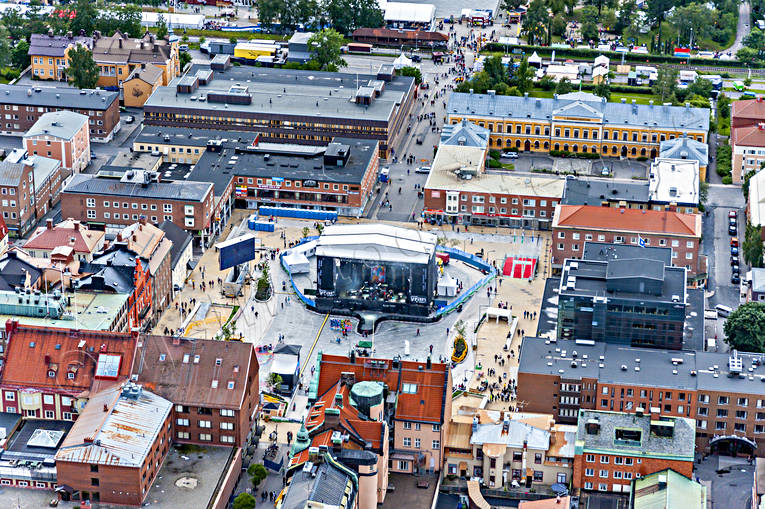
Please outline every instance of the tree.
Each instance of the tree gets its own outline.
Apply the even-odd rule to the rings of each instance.
[[[280,12],[282,3],[281,0],[259,0],[257,3],[257,7],[258,17],[262,25],[268,28],[272,27]]]
[[[335,30],[331,29],[324,29],[310,37],[308,44],[313,58],[320,66],[320,70],[335,71],[340,67],[348,65],[341,56],[341,48],[344,41],[342,35]]]
[[[507,83],[508,77],[507,68],[503,65],[501,56],[491,56],[485,60],[484,66],[484,70],[494,84]]]
[[[658,34],[657,47],[657,51],[661,46],[662,36],[662,32],[661,28],[667,12],[673,5],[673,0],[647,0],[647,16],[649,20],[657,29]]]
[[[303,238],[306,238],[309,234],[310,233],[310,229],[306,226],[302,228],[302,232]]]
[[[501,9],[508,11],[514,11],[526,2],[522,0],[501,0]]]
[[[268,472],[262,464],[252,464],[248,467],[247,471],[250,476],[253,487],[257,488],[261,481],[262,481],[268,476]]]
[[[518,90],[522,94],[531,90],[533,83],[534,70],[528,65],[528,61],[525,57],[520,63],[513,76],[512,83]]]
[[[595,86],[593,91],[594,95],[605,98],[608,101],[611,95],[610,85],[606,82],[602,82]]]
[[[68,54],[69,60],[69,65],[66,70],[66,73],[73,85],[81,89],[94,88],[99,78],[99,68],[94,60],[91,52],[86,46],[77,44],[77,47],[70,49]]]
[[[660,67],[657,74],[657,78],[652,88],[652,92],[659,97],[662,103],[665,102],[672,101],[677,85],[678,70],[665,67]]]
[[[256,505],[256,499],[250,494],[245,492],[241,492],[234,500],[233,505],[233,509],[255,509]]]
[[[28,42],[25,40],[20,40],[16,45],[12,51],[11,60],[13,68],[14,67],[21,70],[25,69],[30,63],[30,58],[28,54],[29,46]]]
[[[740,306],[734,311],[730,315],[725,322],[724,327],[725,339],[731,348],[749,352],[762,352],[765,345],[765,304],[758,302],[749,302]]]
[[[702,209],[707,202],[709,190],[709,183],[705,181],[699,181],[699,203]]]
[[[747,223],[742,248],[743,255],[746,262],[753,267],[763,267],[763,244],[761,236],[762,227],[759,225],[754,225],[750,223]]]
[[[597,40],[599,36],[598,28],[596,23],[591,21],[587,21],[581,24],[580,31],[582,38],[586,41],[590,41]]]
[[[597,13],[599,19],[602,11],[602,7],[605,5],[607,7],[613,7],[615,3],[613,0],[585,0],[585,3],[589,4],[593,6],[597,7]]]
[[[616,32],[621,34],[628,27],[632,24],[634,14],[637,10],[636,0],[623,0],[619,7],[619,14],[614,28]]]
[[[164,39],[168,34],[168,28],[164,17],[161,13],[158,17],[156,25],[156,35],[157,39]]]
[[[180,51],[179,57],[180,67],[182,71],[186,66],[188,64],[192,61],[192,57],[190,53],[185,51],[181,52]]]
[[[74,34],[79,34],[82,30],[86,35],[91,35],[96,28],[96,21],[99,16],[99,13],[95,2],[88,0],[77,0],[76,5],[72,8],[76,10],[76,14],[75,18],[71,20],[70,29]]]
[[[422,81],[422,75],[420,69],[410,66],[406,66],[399,69],[398,74],[402,76],[412,77],[415,78],[415,82],[418,86]]]
[[[271,390],[275,390],[282,384],[283,380],[281,376],[277,373],[271,372],[273,373],[270,373],[268,378],[268,382],[267,382],[271,389]]]
[[[710,98],[713,87],[712,82],[699,76],[690,84],[689,84],[687,89],[691,95],[697,95],[706,98]]]
[[[720,94],[717,102],[718,116],[726,119],[730,117],[731,107],[731,101],[729,97],[724,94]]]
[[[6,67],[12,64],[12,53],[11,46],[9,40],[8,32],[5,28],[0,25],[0,68]]]
[[[558,82],[555,89],[555,93],[559,95],[570,93],[572,90],[572,85],[569,79],[563,76]]]
[[[542,42],[545,38],[547,31],[546,27],[549,20],[549,15],[544,0],[532,0],[528,9],[522,25],[522,32],[530,45]]]

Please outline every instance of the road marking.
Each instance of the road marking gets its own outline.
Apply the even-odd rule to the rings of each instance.
[[[327,313],[318,331],[314,341],[312,345],[306,358],[306,362],[301,369],[299,374],[298,379],[301,379],[304,371],[308,365],[308,362],[317,343],[321,333],[329,317],[329,313]]]

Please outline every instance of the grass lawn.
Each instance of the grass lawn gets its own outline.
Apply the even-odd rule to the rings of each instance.
[[[621,102],[621,98],[625,98],[628,103],[631,103],[632,99],[635,99],[637,104],[643,104],[648,105],[650,100],[654,100],[654,104],[660,104],[659,98],[651,94],[639,94],[621,93],[613,92],[608,102]],[[529,92],[529,96],[543,98],[553,98],[554,90],[547,91],[539,89]],[[573,90],[577,90],[575,86]]]

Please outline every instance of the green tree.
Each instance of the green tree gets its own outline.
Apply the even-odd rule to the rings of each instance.
[[[275,390],[282,384],[283,380],[281,376],[277,373],[272,372],[269,375],[267,384],[271,387],[271,390]]]
[[[692,35],[694,41],[710,37],[710,32],[709,28],[713,26],[710,20],[715,19],[717,12],[710,9],[705,5],[693,2],[683,6],[681,5],[676,6],[670,19],[672,23],[679,33],[679,39],[681,43],[689,43]]]
[[[252,464],[248,467],[247,471],[250,477],[252,483],[255,488],[268,476],[268,472],[262,464]]]
[[[7,9],[0,18],[0,22],[8,31],[10,36],[15,40],[28,39],[31,33],[26,18],[21,15],[16,9]]]
[[[188,64],[192,61],[192,57],[190,53],[185,51],[184,52],[180,52],[179,57],[180,67],[182,71],[186,66]]]
[[[610,85],[606,82],[602,82],[595,86],[593,91],[594,95],[605,98],[608,101],[611,95]]]
[[[662,37],[662,24],[665,19],[667,11],[674,5],[673,0],[647,0],[647,11],[646,13],[649,20],[657,30],[658,39],[657,40],[657,50],[661,47]]]
[[[230,36],[229,39],[229,43],[232,44],[237,44],[238,42],[238,40],[236,36]]]
[[[596,23],[591,21],[587,21],[581,24],[580,31],[582,38],[586,41],[597,41],[599,37],[598,27]]]
[[[742,248],[743,255],[746,262],[753,267],[763,267],[763,243],[761,235],[762,229],[761,225],[754,225],[750,223],[747,223]]]
[[[622,0],[622,1],[619,7],[619,13],[614,28],[616,32],[620,34],[624,32],[625,29],[631,25],[636,11],[637,11],[637,6],[635,0]]]
[[[406,66],[399,69],[398,74],[402,76],[412,77],[415,78],[415,83],[419,85],[422,81],[422,75],[420,69],[410,66]]]
[[[508,11],[514,11],[526,2],[522,0],[501,0],[501,9]]]
[[[677,70],[664,67],[660,67],[657,74],[657,78],[652,88],[652,92],[659,97],[661,102],[673,101],[675,91],[677,87],[677,80],[678,72]]]
[[[534,70],[528,63],[528,59],[523,58],[520,63],[518,68],[515,71],[512,79],[512,83],[518,90],[522,94],[530,91],[533,85]]]
[[[256,505],[256,499],[250,493],[243,492],[235,498],[233,504],[233,509],[255,509]]]
[[[763,346],[765,346],[765,304],[758,302],[749,302],[740,306],[732,312],[725,322],[724,327],[725,339],[731,348],[749,352],[763,352]]]
[[[10,43],[7,29],[6,29],[0,25],[0,68],[6,67],[12,64],[12,51]]]
[[[721,94],[718,99],[717,104],[718,116],[725,119],[730,118],[731,106],[731,101],[729,97],[725,94]]]
[[[503,65],[501,56],[491,56],[484,61],[484,70],[488,75],[492,82],[496,84],[507,82],[508,78],[507,68]]]
[[[594,24],[598,22],[599,18],[599,14],[596,8],[592,5],[586,5],[579,11],[578,18],[582,24],[590,22]]]
[[[610,8],[614,6],[615,4],[614,0],[585,0],[585,3],[589,4],[597,8],[597,15],[599,19],[602,12],[602,8],[605,6]]]
[[[83,45],[79,45],[69,51],[69,65],[66,70],[66,73],[73,85],[81,89],[87,89],[95,87],[99,77],[99,68],[93,58],[91,51]]]
[[[11,60],[13,67],[22,70],[26,68],[30,63],[30,58],[28,54],[29,46],[28,42],[25,40],[20,40],[12,50]]]
[[[168,34],[168,28],[164,17],[161,13],[158,17],[156,25],[156,35],[157,39],[164,39]]]
[[[283,2],[282,0],[258,0],[257,5],[258,18],[262,25],[268,28],[272,27],[276,19],[278,18]]]
[[[712,82],[708,80],[701,77],[697,77],[687,88],[690,94],[700,96],[706,98],[710,98],[713,87]]]
[[[699,203],[702,209],[707,202],[709,191],[709,183],[705,181],[699,181]]]
[[[308,44],[313,58],[320,66],[320,70],[335,71],[340,67],[346,66],[347,64],[341,55],[341,49],[344,41],[342,35],[333,29],[329,28],[316,33],[310,37]]]
[[[76,15],[70,24],[70,29],[74,34],[78,34],[82,31],[88,35],[92,34],[96,27],[96,21],[99,16],[99,12],[95,3],[90,0],[77,0],[76,4],[72,7],[76,10]]]
[[[532,0],[530,4],[523,22],[521,32],[526,37],[528,44],[533,45],[544,41],[547,31],[546,27],[549,20],[549,14],[547,8],[543,0]]]
[[[570,93],[572,90],[572,85],[569,79],[563,76],[558,82],[555,89],[555,93],[559,95]]]

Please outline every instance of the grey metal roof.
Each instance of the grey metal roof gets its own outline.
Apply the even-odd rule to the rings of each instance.
[[[44,113],[26,133],[25,137],[48,135],[69,140],[71,140],[82,127],[88,123],[88,117],[79,113],[65,110],[61,111],[51,112]]]
[[[680,417],[663,417],[661,421],[673,424],[672,437],[663,437],[657,436],[651,432],[654,424],[649,413],[639,417],[633,414],[591,410],[579,410],[577,437],[577,450],[582,442],[583,452],[609,452],[646,458],[655,457],[669,457],[693,462],[695,447],[695,424],[692,419]],[[616,432],[618,428],[641,431],[641,441],[629,442],[625,440],[619,441],[616,437]],[[599,425],[598,432],[593,434],[587,432],[587,424],[596,421]]]
[[[83,44],[92,50],[93,44],[93,37],[77,36],[70,37],[63,35],[31,34],[29,45],[28,56],[35,56],[64,57],[68,48],[75,44]]]
[[[63,192],[104,196],[114,196],[163,199],[181,201],[194,201],[201,202],[207,195],[213,184],[209,182],[188,181],[184,182],[153,182],[144,188],[141,184],[121,182],[117,179],[84,174],[76,174]]]
[[[15,163],[5,160],[0,162],[0,186],[18,186],[23,170],[23,164]]]
[[[550,445],[550,432],[510,418],[507,432],[503,432],[503,423],[480,424],[472,433],[470,439],[470,444],[503,444],[511,448],[523,448],[526,446],[531,449],[542,450],[547,450]]]
[[[353,507],[356,494],[355,480],[349,473],[333,463],[325,461],[319,464],[306,463],[304,467],[293,474],[289,487],[282,503],[282,509],[303,509],[310,506],[309,501],[330,506],[339,506],[346,495],[345,491],[349,483],[353,486],[348,497],[348,502],[344,507]],[[330,455],[326,454],[325,459]]]
[[[569,117],[581,116],[592,119],[602,119],[603,123],[613,126],[685,129],[707,131],[709,127],[709,109],[680,106],[648,105],[606,102],[599,97],[591,94],[577,92],[563,95],[553,99],[511,96],[500,96],[485,94],[455,93],[450,94],[446,113],[450,115],[468,116],[473,115],[512,118],[523,118],[535,120],[550,121],[553,115],[559,114]]]
[[[192,241],[192,237],[188,232],[171,221],[163,221],[158,228],[164,232],[166,237],[172,242],[171,253],[171,267],[175,267],[187,245]]]
[[[616,181],[612,179],[589,179],[570,177],[565,180],[564,194],[561,203],[565,205],[600,205],[604,201],[614,202],[623,201],[631,203],[649,203],[649,182],[641,182]]]
[[[448,124],[443,126],[440,140],[440,145],[450,145],[467,146],[485,148],[488,146],[490,133],[488,129],[481,127],[464,119],[459,124]]]
[[[663,262],[640,257],[629,259],[612,259],[607,262],[606,275],[606,279],[639,278],[645,278],[664,281],[665,265]]]
[[[119,93],[100,90],[81,90],[73,88],[40,86],[28,87],[29,86],[0,84],[0,103],[36,106],[41,106],[76,109],[105,110],[119,99]]]
[[[230,67],[225,71],[215,71],[212,81],[191,93],[177,93],[176,85],[182,78],[175,78],[168,86],[158,87],[144,104],[147,111],[192,111],[196,113],[225,112],[230,116],[239,113],[303,118],[308,115],[320,118],[339,118],[353,120],[386,122],[392,119],[397,110],[414,87],[414,78],[397,76],[385,85],[385,90],[368,105],[357,104],[351,101],[359,87],[378,78],[373,74],[358,74],[301,71],[278,68],[252,67]],[[251,104],[226,104],[196,100],[201,96],[214,92],[227,92],[235,83],[248,88],[247,95],[252,97]],[[199,69],[209,69],[209,65],[193,64],[186,75],[193,76]]]
[[[672,264],[671,260],[672,250],[668,247],[646,246],[636,251],[637,247],[629,244],[619,244],[600,242],[586,241],[583,250],[582,258],[595,261],[605,261],[632,258],[636,257],[636,253],[639,257],[663,262],[667,267]]]
[[[683,136],[678,138],[664,141],[660,143],[660,152],[659,157],[664,158],[683,159],[698,160],[700,166],[708,166],[708,145],[691,138]]]

